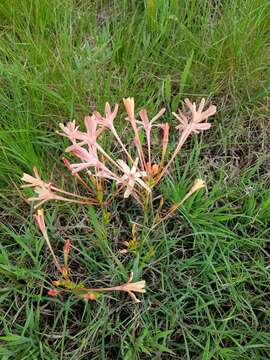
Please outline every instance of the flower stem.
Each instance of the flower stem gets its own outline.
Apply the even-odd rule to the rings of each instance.
[[[134,161],[131,156],[128,152],[122,141],[117,132],[114,126],[112,126],[111,129],[112,132],[115,137],[122,148],[131,162],[132,162],[133,165]]]
[[[184,131],[181,136],[178,144],[171,158],[164,168],[155,181],[155,185],[159,184],[158,183],[166,172],[167,170],[170,166],[181,149],[187,139],[191,133],[192,128],[192,124],[189,125]]]

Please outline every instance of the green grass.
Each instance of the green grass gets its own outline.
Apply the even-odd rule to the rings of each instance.
[[[182,0],[178,1],[156,0],[134,1],[2,0],[0,6],[0,105],[0,183],[1,191],[0,210],[0,359],[77,359],[200,359],[241,360],[270,358],[269,255],[270,230],[269,157],[269,46],[270,6],[268,0],[210,1]],[[73,245],[71,266],[75,280],[98,286],[125,281],[129,270],[133,269],[138,279],[142,276],[147,281],[147,291],[141,304],[135,306],[123,295],[115,294],[87,303],[73,297],[53,298],[46,295],[51,280],[57,277],[50,255],[32,220],[32,213],[18,190],[21,172],[31,172],[33,165],[37,165],[42,175],[68,187],[72,186],[59,160],[66,144],[55,132],[60,122],[75,118],[81,122],[84,115],[95,109],[102,110],[105,101],[116,102],[127,96],[134,96],[137,109],[145,105],[152,114],[165,105],[169,114],[177,108],[186,95],[197,101],[202,95],[218,107],[218,115],[212,119],[213,126],[206,134],[193,139],[177,159],[174,170],[162,186],[167,205],[181,199],[195,177],[201,177],[207,181],[207,193],[202,191],[190,198],[171,220],[156,228],[144,248],[144,261],[139,263],[133,256],[119,257],[117,251],[131,233],[130,221],[142,222],[141,214],[132,202],[118,202],[111,210],[112,219],[104,233],[98,209],[53,204],[47,207],[47,223],[52,244],[61,258],[64,239],[70,238]],[[168,115],[168,121],[173,124],[172,116]]]

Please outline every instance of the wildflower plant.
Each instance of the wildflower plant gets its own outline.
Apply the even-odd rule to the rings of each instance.
[[[179,134],[175,147],[171,154],[168,151],[170,128],[168,122],[157,122],[165,113],[165,109],[162,109],[150,120],[146,109],[140,109],[138,117],[135,112],[134,98],[125,98],[123,102],[127,115],[125,119],[129,134],[120,135],[116,125],[116,118],[118,114],[118,103],[112,109],[109,103],[105,104],[104,114],[94,111],[91,116],[86,116],[84,120],[85,130],[81,130],[74,120],[65,124],[60,124],[59,134],[69,140],[70,144],[65,151],[78,161],[68,160],[65,156],[63,160],[65,165],[71,173],[86,189],[86,195],[71,193],[41,179],[38,170],[34,167],[34,176],[27,174],[23,174],[22,180],[28,184],[21,186],[34,189],[35,195],[28,198],[29,203],[34,203],[34,208],[38,209],[35,217],[53,258],[56,267],[61,275],[61,279],[53,282],[55,289],[50,289],[48,294],[52,296],[71,291],[81,298],[95,300],[99,293],[105,293],[109,291],[120,291],[128,293],[135,302],[139,301],[134,293],[145,293],[145,281],[133,282],[133,273],[125,284],[106,288],[86,288],[82,284],[77,285],[71,281],[68,266],[68,259],[71,247],[69,240],[65,243],[64,252],[64,266],[61,266],[52,248],[48,236],[44,218],[44,211],[40,208],[45,202],[53,200],[90,206],[100,206],[103,212],[103,218],[112,201],[117,201],[121,192],[124,198],[132,197],[141,206],[144,216],[143,227],[150,222],[150,232],[162,221],[170,217],[182,203],[195,192],[204,187],[206,183],[201,179],[197,179],[189,191],[180,202],[172,205],[166,213],[162,215],[163,197],[159,206],[155,211],[153,203],[153,194],[167,173],[185,143],[190,136],[209,129],[211,125],[207,119],[216,113],[216,107],[212,105],[204,111],[205,99],[202,99],[198,107],[188,99],[184,100],[189,113],[185,113],[181,110],[172,114],[180,123],[175,127]],[[133,225],[132,238],[132,243],[124,242],[127,248],[118,253],[125,254],[131,246],[134,254],[138,253],[136,246],[142,246],[149,233],[142,231],[141,238],[138,242]],[[107,132],[111,133],[118,145],[117,156],[102,145]],[[152,143],[154,132],[160,135],[161,147],[161,153],[157,152]]]

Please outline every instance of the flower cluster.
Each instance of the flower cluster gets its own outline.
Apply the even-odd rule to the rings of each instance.
[[[126,198],[132,195],[139,201],[139,196],[145,193],[149,193],[152,189],[161,179],[171,165],[185,142],[190,135],[210,128],[210,123],[204,121],[216,113],[216,106],[210,106],[207,110],[203,111],[205,104],[205,99],[202,99],[197,111],[195,103],[192,104],[189,99],[185,99],[186,104],[191,113],[190,117],[179,110],[179,114],[173,113],[180,123],[176,128],[180,131],[179,140],[173,153],[170,159],[164,167],[164,165],[169,138],[169,125],[167,122],[158,124],[155,122],[165,113],[165,109],[161,109],[150,121],[146,109],[139,110],[140,121],[135,118],[135,107],[133,98],[128,98],[123,100],[127,115],[126,119],[129,123],[133,134],[132,146],[123,143],[115,127],[114,122],[118,112],[118,105],[117,103],[112,111],[110,104],[106,102],[104,116],[95,110],[91,116],[86,116],[84,121],[86,132],[81,131],[74,121],[65,124],[60,124],[61,134],[69,139],[72,145],[67,148],[65,152],[70,152],[81,160],[69,166],[73,174],[77,173],[83,170],[87,169],[88,173],[98,179],[101,178],[109,180],[113,180],[119,185],[125,188],[124,197]],[[100,145],[99,138],[104,131],[109,130],[115,138],[122,152],[121,159],[115,159]],[[162,152],[160,157],[154,163],[152,153],[152,132],[154,127],[161,129],[163,133],[162,140]],[[144,135],[146,141],[146,145],[142,140]]]
[[[140,203],[144,194],[150,193],[152,189],[161,179],[167,171],[187,139],[191,134],[209,129],[211,124],[203,121],[216,113],[216,107],[212,105],[207,110],[203,111],[206,99],[202,99],[197,110],[195,103],[191,103],[189,99],[184,99],[191,115],[185,114],[179,110],[179,114],[173,113],[180,123],[176,128],[180,131],[179,139],[169,161],[164,166],[169,139],[169,126],[167,122],[156,124],[157,120],[165,113],[165,109],[161,109],[150,121],[146,109],[139,110],[140,121],[135,118],[135,107],[133,98],[123,99],[127,115],[126,119],[129,123],[133,132],[131,146],[123,143],[114,125],[114,121],[118,112],[118,103],[112,111],[110,104],[106,102],[104,116],[95,110],[91,116],[86,116],[84,120],[86,131],[81,131],[74,121],[65,124],[60,124],[61,135],[68,138],[72,144],[65,150],[81,160],[71,165],[65,158],[65,163],[72,173],[87,185],[77,173],[86,170],[91,179],[96,179],[95,185],[99,179],[111,180],[116,182],[121,188],[125,188],[124,195],[125,199],[131,195]],[[96,199],[86,199],[78,195],[69,193],[41,180],[36,168],[34,168],[35,177],[27,174],[23,175],[22,180],[28,183],[25,187],[34,187],[37,195],[28,199],[30,201],[38,201],[35,207],[38,207],[48,200],[56,200],[81,203],[97,203]],[[111,131],[122,151],[121,159],[114,159],[98,142],[100,135],[107,130]],[[163,133],[162,140],[162,152],[160,157],[153,161],[151,140],[153,127],[160,128]],[[146,144],[142,141],[143,137],[142,130],[145,134]]]
[[[134,98],[123,99],[127,115],[126,119],[131,135],[124,135],[129,141],[124,142],[120,136],[114,124],[118,111],[118,103],[113,110],[108,102],[105,106],[104,116],[95,110],[91,116],[86,116],[84,120],[85,131],[81,131],[75,121],[69,122],[65,125],[60,123],[61,135],[69,139],[71,144],[66,148],[66,152],[74,155],[80,161],[71,163],[65,158],[63,159],[65,165],[71,172],[87,189],[91,193],[91,197],[83,196],[66,191],[42,180],[36,167],[34,167],[34,176],[24,173],[22,179],[26,184],[21,187],[28,188],[33,188],[36,195],[29,197],[27,201],[35,203],[35,210],[49,200],[54,200],[87,205],[99,205],[102,201],[105,181],[115,182],[118,187],[116,194],[124,188],[124,199],[133,196],[143,208],[146,216],[150,193],[168,171],[182,147],[191,134],[200,132],[209,129],[211,125],[207,121],[209,117],[215,114],[217,108],[213,105],[204,111],[205,99],[201,100],[198,110],[195,103],[191,103],[189,99],[184,100],[190,114],[182,112],[173,113],[174,117],[181,123],[175,128],[180,131],[173,154],[168,154],[168,148],[170,128],[168,122],[156,123],[159,118],[164,115],[166,109],[162,109],[150,120],[146,109],[140,109],[138,118],[135,114]],[[70,280],[68,261],[71,245],[69,240],[65,241],[64,252],[64,267],[60,264],[52,248],[46,228],[43,209],[38,208],[35,218],[50,251],[55,265],[61,275],[61,279],[52,283],[56,288],[49,290],[48,294],[53,296],[70,291],[85,299],[96,300],[99,292],[120,291],[128,293],[135,302],[139,302],[134,293],[145,293],[145,281],[132,282],[133,278],[132,272],[127,282],[119,286],[104,288],[87,288],[81,284],[77,285]],[[173,204],[165,215],[159,216],[163,205],[163,198],[157,211],[153,218],[152,229],[172,215],[178,207],[182,205],[192,194],[205,186],[204,180],[197,179],[189,191],[179,203]],[[117,142],[120,151],[117,151],[117,156],[108,152],[102,144],[102,138],[105,131],[110,132]],[[153,148],[153,135],[154,129],[161,133],[161,152],[159,155]],[[132,244],[137,249],[136,229],[134,226]],[[130,243],[126,242],[128,249],[121,250],[120,253],[124,254],[132,247]],[[84,171],[87,177],[81,177],[80,173]],[[152,211],[154,215],[153,203],[152,202]]]

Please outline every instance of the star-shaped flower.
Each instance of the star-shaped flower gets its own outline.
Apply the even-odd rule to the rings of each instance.
[[[98,124],[107,129],[111,129],[114,128],[113,122],[116,116],[117,116],[118,108],[118,104],[115,104],[114,110],[112,112],[110,104],[107,102],[106,101],[105,110],[105,116],[102,116],[98,111],[94,111],[93,116]]]
[[[147,175],[145,171],[141,171],[137,169],[138,163],[138,159],[137,157],[131,168],[122,160],[118,160],[117,162],[124,174],[120,179],[121,182],[125,184],[127,188],[124,194],[124,198],[128,198],[133,191],[135,184],[137,183],[147,191],[150,192],[151,190],[147,184],[142,180],[142,177],[146,177]]]
[[[208,130],[211,126],[211,124],[207,122],[203,123],[202,122],[210,117],[216,113],[216,106],[212,105],[206,110],[204,112],[203,110],[205,103],[205,99],[203,98],[200,103],[197,111],[195,102],[192,104],[188,98],[184,100],[187,106],[191,112],[191,120],[188,115],[183,114],[179,109],[179,114],[173,113],[173,114],[180,122],[180,124],[175,128],[182,130],[182,131],[189,130],[191,134],[191,132],[198,133],[201,131]]]

